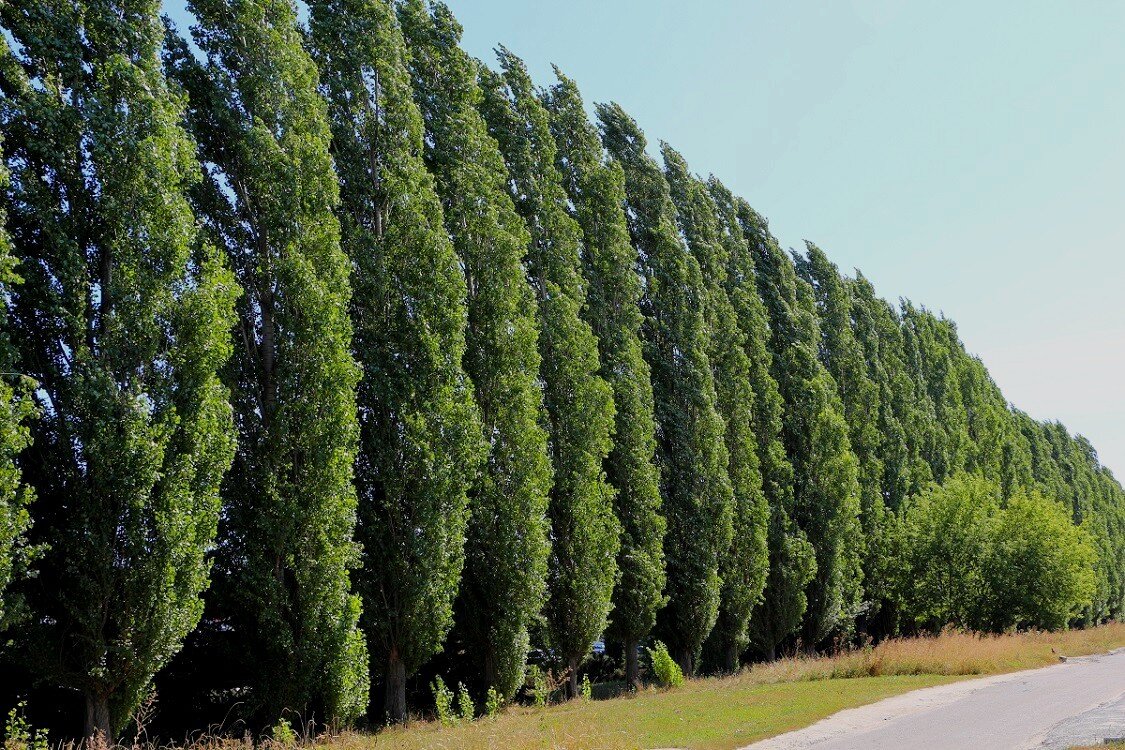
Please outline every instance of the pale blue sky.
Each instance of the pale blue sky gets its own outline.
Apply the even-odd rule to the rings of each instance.
[[[1125,140],[1125,2],[962,2],[670,0],[447,0],[465,27],[465,48],[489,62],[498,41],[524,57],[540,84],[550,83],[550,62],[578,81],[588,102],[616,100],[637,118],[651,141],[668,140],[703,174],[714,173],[766,215],[784,246],[801,247],[806,238],[818,243],[843,270],[862,269],[885,298],[908,297],[955,319],[969,351],[980,355],[1009,399],[1035,417],[1057,419],[1091,439],[1105,463],[1125,479]]]
[[[800,247],[806,238],[818,243],[847,273],[859,266],[886,298],[906,297],[953,317],[969,350],[980,355],[1009,399],[1035,417],[1058,419],[1091,439],[1105,463],[1125,479],[1125,299],[1125,6],[1118,1],[896,2],[877,0],[750,2],[742,0],[447,0],[465,27],[465,48],[491,64],[497,42],[523,57],[540,84],[550,84],[553,62],[579,83],[588,102],[616,100],[637,118],[652,142],[669,140],[700,174],[714,173],[768,217],[783,246]]]

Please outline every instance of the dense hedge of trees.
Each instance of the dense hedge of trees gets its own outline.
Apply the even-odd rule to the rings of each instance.
[[[161,19],[158,0],[15,0],[0,5],[0,621],[0,705],[29,697],[34,719],[69,734],[120,735],[154,689],[162,697],[159,730],[173,735],[235,718],[256,729],[290,716],[321,723],[398,721],[429,704],[424,685],[436,673],[465,684],[474,699],[518,700],[529,660],[564,673],[572,696],[595,643],[604,638],[625,681],[640,681],[639,645],[659,637],[687,674],[733,671],[747,661],[951,626],[985,630],[1086,626],[1120,615],[1125,604],[1125,492],[1085,439],[1012,408],[948,319],[909,302],[887,303],[861,274],[844,275],[816,245],[785,253],[761,216],[714,177],[702,178],[670,144],[651,150],[641,128],[618,104],[597,104],[593,121],[573,79],[536,87],[522,61],[503,47],[494,71],[463,52],[456,18],[434,0],[192,0],[190,41]]]

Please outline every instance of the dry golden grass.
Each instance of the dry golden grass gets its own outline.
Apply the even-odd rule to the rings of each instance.
[[[935,637],[890,639],[873,648],[848,651],[835,656],[814,658],[802,657],[780,659],[769,664],[756,665],[727,680],[751,680],[758,683],[894,675],[976,675],[995,674],[1048,665],[1059,661],[1059,657],[1090,655],[1125,646],[1125,623],[1111,623],[1097,628],[1057,632],[1034,632],[998,635],[985,635],[948,631]]]

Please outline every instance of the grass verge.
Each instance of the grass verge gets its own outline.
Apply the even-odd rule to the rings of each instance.
[[[633,696],[601,701],[574,701],[544,709],[514,708],[499,717],[443,728],[432,722],[419,722],[371,735],[352,733],[328,739],[331,750],[645,750],[652,748],[683,748],[693,750],[731,750],[757,740],[805,726],[840,710],[859,706],[901,693],[977,675],[995,674],[1055,664],[1061,656],[1077,656],[1103,652],[1125,646],[1125,624],[1114,623],[1094,629],[1056,633],[1029,633],[994,636],[948,633],[933,638],[893,639],[874,647],[821,658],[788,658],[750,668],[730,677],[690,680],[680,689],[669,691],[645,690]]]

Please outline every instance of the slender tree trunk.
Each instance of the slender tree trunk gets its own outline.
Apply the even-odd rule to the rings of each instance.
[[[385,709],[388,721],[392,723],[404,723],[407,718],[406,695],[406,677],[405,664],[399,657],[397,649],[392,649],[388,661],[385,688]]]
[[[764,656],[767,663],[772,662],[776,660],[776,644],[771,643],[768,647],[764,652]]]
[[[685,677],[689,678],[694,677],[694,671],[693,652],[690,647],[685,647],[680,652],[678,662]]]
[[[733,674],[737,672],[739,667],[739,649],[736,643],[732,642],[724,648],[724,669],[726,673]]]
[[[86,701],[85,737],[91,740],[100,733],[105,742],[110,743],[114,740],[110,719],[109,701],[107,695],[86,692]]]
[[[571,699],[577,698],[579,694],[578,683],[578,677],[579,657],[570,657],[568,661],[569,672],[568,679],[568,698]]]
[[[497,668],[495,654],[495,650],[489,646],[485,653],[483,661],[483,669],[486,688],[491,687],[498,689],[497,680]],[[503,696],[506,701],[509,696]]]
[[[625,654],[625,675],[627,684],[633,689],[640,689],[638,650],[637,641],[629,640],[624,644]]]

